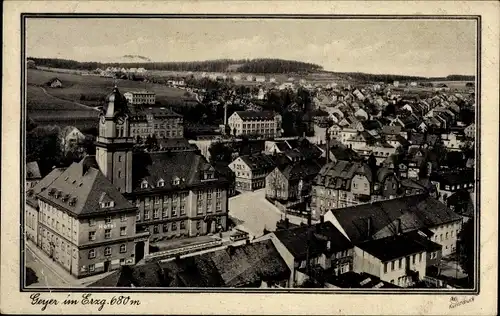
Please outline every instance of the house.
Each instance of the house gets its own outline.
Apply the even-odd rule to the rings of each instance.
[[[47,86],[53,88],[62,88],[63,86],[62,81],[58,78],[53,78],[47,82],[46,85]]]
[[[399,88],[399,81],[393,81],[393,86],[397,88],[398,86]]]
[[[466,143],[466,139],[462,135],[458,135],[454,133],[449,133],[447,134],[441,134],[441,139],[446,149],[450,151],[461,151],[463,147],[464,147]]]
[[[303,197],[309,195],[311,187],[310,184],[322,167],[313,160],[301,160],[303,161],[294,162],[284,165],[278,166],[266,176],[266,197],[270,199],[276,199],[282,201],[299,200]]]
[[[371,169],[364,162],[351,162],[342,160],[335,163],[330,163],[323,166],[313,183],[311,207],[313,218],[317,219],[328,210],[360,203],[369,202],[374,186],[374,176]]]
[[[476,130],[475,125],[476,124],[472,123],[464,129],[465,136],[470,139],[474,139],[475,137]]]
[[[438,195],[438,199],[446,203],[447,199],[453,194],[459,191],[463,190],[470,191],[474,191],[475,178],[474,175],[474,169],[467,169],[463,170],[441,171],[432,173],[430,178],[431,182],[435,187],[437,191]]]
[[[250,81],[255,81],[255,77],[251,75],[249,75],[246,77],[246,81],[252,82]]]
[[[244,155],[237,158],[229,164],[229,168],[235,173],[235,186],[237,190],[242,190],[251,191],[264,188],[266,184],[266,176],[276,167],[274,161],[268,156],[264,154],[255,154],[253,155]]]
[[[249,111],[236,111],[228,118],[228,124],[231,130],[231,134],[236,136],[247,135],[257,135],[268,138],[280,137],[281,131],[281,115],[266,111],[257,112]]]
[[[446,201],[447,206],[455,212],[461,216],[462,216],[464,223],[468,221],[474,217],[475,201],[475,192],[470,192],[466,190],[460,190],[450,195]]]
[[[25,170],[26,178],[26,183],[25,190],[28,190],[35,186],[42,178],[39,167],[38,163],[35,161],[26,164]]]
[[[315,275],[307,275],[311,268],[317,268],[331,271],[336,275],[340,275],[348,272],[352,270],[353,245],[330,223],[326,222],[321,222],[310,226],[304,225],[292,228],[279,230],[261,237],[263,239],[271,240],[285,262],[291,272],[289,282],[290,287],[298,287],[308,279]]]
[[[54,168],[50,173],[43,178],[37,181],[36,184],[32,184],[30,188],[27,187],[26,195],[25,216],[24,226],[26,233],[26,237],[30,240],[34,242],[38,247],[41,247],[42,235],[40,234],[39,223],[42,219],[39,218],[40,214],[40,206],[37,198],[36,197],[39,193],[50,185],[54,180],[58,178],[65,169],[63,168]],[[32,164],[29,169],[31,169],[35,166]],[[27,168],[28,171],[28,165]]]
[[[232,78],[234,81],[240,81],[242,79],[241,75],[233,75]]]
[[[442,253],[444,257],[455,252],[458,234],[462,226],[462,218],[450,209],[446,205],[427,194],[418,194],[420,195],[405,196],[392,199],[379,201],[372,203],[331,210],[325,214],[325,221],[330,221],[355,245],[366,241],[379,239],[395,235],[397,231],[404,233],[416,230],[429,230],[434,234],[431,240],[443,246]]]
[[[266,81],[266,80],[265,76],[256,76],[255,79],[256,82],[260,82],[261,83]]]
[[[60,130],[60,132],[61,148],[62,148],[66,151],[70,150],[70,149],[74,148],[74,146],[79,144],[86,139],[86,136],[75,127],[73,126],[67,126]]]
[[[353,271],[359,273],[368,273],[380,278],[383,281],[391,283],[401,287],[408,287],[423,279],[426,274],[426,260],[427,258],[426,247],[409,236],[404,234],[372,240],[369,240],[354,246]]]
[[[157,262],[123,268],[119,271],[113,273],[100,280],[89,285],[89,287],[179,287],[220,287],[243,288],[287,288],[290,276],[290,270],[271,241],[267,240],[259,242],[250,243],[239,246],[230,246],[223,249],[169,261]]]
[[[329,154],[329,162],[336,163],[341,160],[346,161],[351,161],[360,160],[361,158],[355,151],[341,144],[334,144],[330,147]],[[324,150],[323,149],[322,157],[326,157],[327,153],[326,152],[326,146]]]

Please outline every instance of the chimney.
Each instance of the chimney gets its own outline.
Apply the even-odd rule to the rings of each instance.
[[[230,256],[233,256],[235,251],[234,246],[230,245],[228,247],[228,252]]]
[[[287,218],[285,218],[285,228],[288,229],[289,227],[289,219]]]
[[[323,224],[324,222],[324,215],[322,215],[324,214],[320,215],[320,223]]]
[[[402,234],[401,233],[401,220],[402,219],[398,218],[395,223],[396,225],[396,235]]]
[[[307,218],[307,225],[310,226],[311,226],[312,222],[312,215],[310,211]]]
[[[248,239],[246,239],[246,245],[249,245],[250,244],[250,240]]]
[[[371,238],[372,230],[371,232],[372,228],[372,220],[370,216],[368,219],[367,217],[367,237],[370,238]]]

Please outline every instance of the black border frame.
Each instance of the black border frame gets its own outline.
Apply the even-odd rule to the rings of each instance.
[[[112,14],[104,13],[100,14],[88,13],[21,13],[20,17],[21,31],[21,80],[20,153],[21,160],[20,173],[21,182],[20,201],[21,218],[20,229],[20,292],[29,292],[114,293],[211,293],[276,294],[367,294],[375,295],[380,294],[418,295],[426,294],[439,295],[478,295],[480,291],[480,231],[480,161],[481,113],[481,56],[482,24],[481,15],[376,15],[362,14],[354,15],[332,14],[211,14]],[[26,72],[26,22],[28,18],[35,19],[51,18],[68,19],[96,18],[117,19],[131,18],[154,19],[281,19],[285,20],[294,19],[322,20],[329,19],[349,20],[347,19],[364,20],[470,20],[476,21],[476,72],[475,76],[476,86],[475,97],[476,101],[475,122],[476,126],[475,151],[475,196],[476,200],[474,212],[475,228],[475,264],[474,289],[455,289],[451,290],[443,289],[398,289],[305,289],[291,288],[270,290],[266,289],[210,288],[90,288],[85,287],[71,288],[28,288],[24,287],[25,275],[25,237],[24,233],[25,199],[25,175],[26,157],[25,153],[26,121],[26,87],[27,83]]]

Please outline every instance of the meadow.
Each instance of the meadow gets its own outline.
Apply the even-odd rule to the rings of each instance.
[[[156,100],[166,105],[183,103],[188,104],[196,102],[192,97],[186,95],[184,90],[168,87],[164,85],[128,80],[116,79],[93,76],[83,76],[70,73],[52,72],[35,69],[28,69],[27,74],[28,85],[42,86],[51,79],[57,77],[63,84],[63,88],[46,88],[48,93],[59,98],[84,104],[94,107],[102,105],[105,98],[112,90],[116,83],[121,93],[138,90],[148,90],[156,93]]]

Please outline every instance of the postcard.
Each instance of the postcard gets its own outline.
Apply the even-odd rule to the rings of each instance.
[[[16,1],[5,4],[2,148],[2,269],[0,309],[7,314],[307,314],[494,315],[496,309],[497,229],[499,11],[497,2],[230,2],[217,1],[171,2]]]

